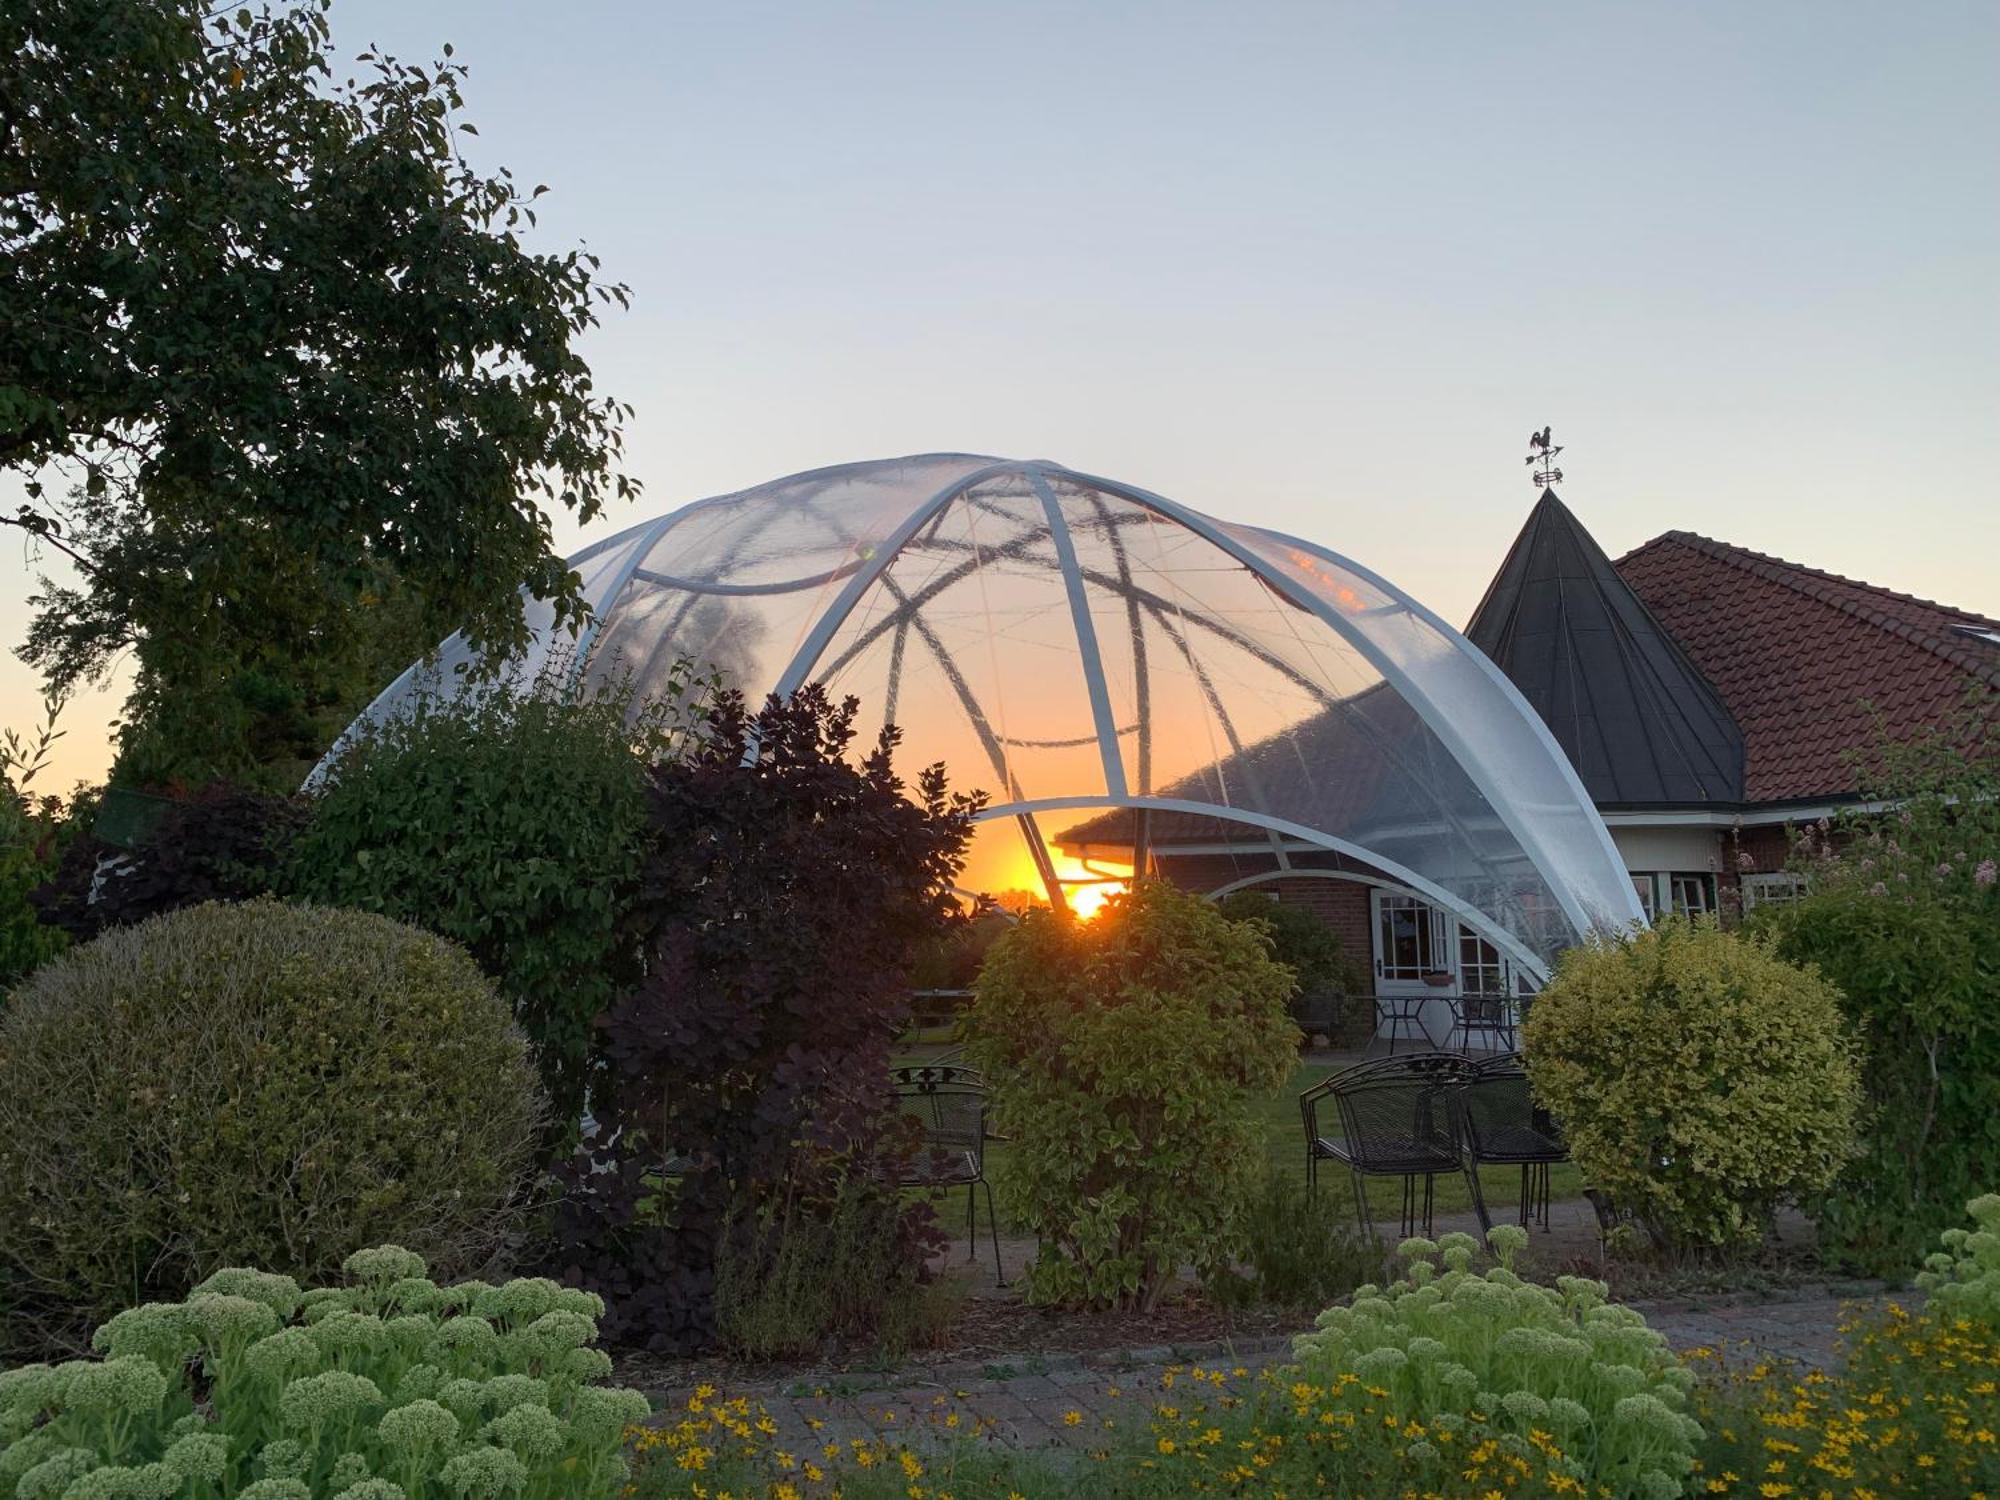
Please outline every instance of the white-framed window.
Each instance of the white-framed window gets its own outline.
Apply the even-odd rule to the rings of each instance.
[[[1450,967],[1450,955],[1445,946],[1442,913],[1415,896],[1384,890],[1376,892],[1377,927],[1376,934],[1376,955],[1378,978],[1394,982],[1422,982],[1424,976]]]
[[[1713,913],[1716,909],[1714,875],[1706,872],[1673,872],[1667,876],[1671,898],[1671,910],[1675,915],[1689,916]]]
[[[1513,965],[1496,945],[1446,912],[1411,894],[1378,888],[1373,895],[1375,913],[1374,956],[1378,980],[1388,986],[1415,986],[1429,983],[1427,976],[1450,973],[1460,994],[1507,995],[1521,983]]]
[[[1463,994],[1503,995],[1508,992],[1509,967],[1496,946],[1460,923],[1458,927],[1460,987]]]
[[[1804,877],[1791,872],[1745,873],[1740,878],[1743,911],[1747,913],[1760,905],[1788,903],[1797,900],[1805,891]]]

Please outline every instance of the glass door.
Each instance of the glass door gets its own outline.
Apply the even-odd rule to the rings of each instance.
[[[1414,895],[1377,887],[1371,893],[1374,933],[1374,966],[1378,993],[1448,993],[1453,985],[1437,983],[1435,976],[1442,974],[1456,978],[1456,967],[1449,937],[1450,926],[1446,914]]]
[[[1446,1040],[1455,1021],[1448,998],[1456,991],[1456,959],[1451,934],[1455,925],[1446,914],[1411,893],[1377,887],[1371,890],[1371,901],[1378,1030],[1384,1029],[1393,1042],[1411,1041],[1434,1047]]]

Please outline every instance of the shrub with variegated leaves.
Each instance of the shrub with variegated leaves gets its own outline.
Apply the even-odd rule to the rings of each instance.
[[[1610,1302],[1603,1282],[1562,1276],[1553,1288],[1524,1282],[1510,1267],[1527,1234],[1515,1226],[1499,1226],[1488,1235],[1499,1263],[1480,1275],[1470,1268],[1479,1243],[1464,1233],[1403,1242],[1406,1276],[1386,1287],[1364,1286],[1345,1304],[1327,1310],[1294,1346],[1306,1389],[1362,1392],[1417,1437],[1399,1450],[1404,1477],[1415,1490],[1445,1488],[1478,1453],[1498,1476],[1511,1461],[1541,1466],[1587,1493],[1665,1500],[1680,1494],[1703,1432],[1687,1411],[1692,1377],[1637,1311]]]
[[[92,1342],[103,1358],[0,1371],[0,1500],[480,1500],[587,1500],[616,1494],[625,1480],[624,1431],[650,1411],[643,1395],[602,1385],[611,1361],[594,1346],[602,1304],[596,1295],[540,1279],[437,1285],[420,1256],[386,1245],[347,1258],[348,1285],[304,1291],[290,1277],[243,1269],[217,1271],[184,1302],[148,1304],[120,1313],[98,1329]]]

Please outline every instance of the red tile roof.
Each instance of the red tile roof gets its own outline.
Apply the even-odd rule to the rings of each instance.
[[[1803,566],[1678,530],[1655,538],[1616,561],[1616,569],[1714,686],[1745,734],[1747,799],[1756,803],[1848,796],[1862,789],[1851,757],[1878,742],[1878,720],[1893,738],[1952,722],[1976,687],[2000,691],[2000,643],[1966,631],[2000,633],[1999,621]],[[1988,716],[2000,717],[2000,693],[1983,707]]]

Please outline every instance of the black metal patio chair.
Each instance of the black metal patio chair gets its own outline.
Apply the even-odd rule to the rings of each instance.
[[[1522,1168],[1518,1215],[1524,1228],[1533,1220],[1549,1228],[1550,1166],[1569,1159],[1569,1152],[1553,1119],[1533,1102],[1526,1070],[1517,1056],[1505,1056],[1469,1063],[1466,1079],[1452,1095],[1458,1140],[1465,1154],[1475,1210],[1483,1229],[1490,1229],[1491,1222],[1478,1175],[1479,1166],[1517,1164]]]
[[[976,1191],[984,1188],[998,1285],[1007,1285],[1000,1253],[992,1188],[985,1174],[985,1144],[996,1137],[986,1129],[988,1091],[978,1070],[955,1063],[897,1067],[892,1076],[903,1113],[917,1121],[923,1141],[900,1185],[933,1189],[967,1188],[968,1261],[976,1258]]]
[[[1364,1056],[1373,1053],[1379,1043],[1386,1043],[1386,1056],[1395,1057],[1399,1041],[1411,1043],[1413,1054],[1431,1053],[1437,1048],[1422,1019],[1422,1008],[1437,996],[1422,993],[1376,995],[1373,1002],[1377,1026],[1363,1047]]]
[[[1473,993],[1449,999],[1454,1021],[1445,1043],[1445,1050],[1467,1053],[1477,1051],[1513,1055],[1517,1050],[1515,1005],[1510,996],[1496,993]]]
[[[1451,1098],[1471,1067],[1462,1057],[1433,1051],[1370,1060],[1333,1074],[1299,1095],[1306,1140],[1309,1193],[1316,1195],[1318,1166],[1324,1160],[1346,1164],[1354,1182],[1358,1218],[1365,1235],[1375,1232],[1365,1184],[1368,1176],[1397,1176],[1403,1180],[1401,1229],[1407,1237],[1420,1221],[1427,1234],[1434,1226],[1434,1179],[1437,1174],[1468,1170],[1454,1133],[1455,1113]],[[1320,1106],[1331,1099],[1338,1119],[1338,1136],[1322,1129]],[[1423,1178],[1420,1202],[1417,1178]]]

